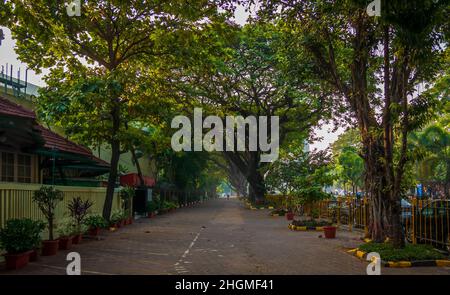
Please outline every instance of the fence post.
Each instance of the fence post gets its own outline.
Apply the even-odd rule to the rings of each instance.
[[[338,196],[337,217],[337,227],[340,227],[340,218],[341,202],[341,198],[342,197]]]
[[[349,231],[352,232],[353,218],[353,203],[351,197],[347,197],[347,199],[349,210],[348,223],[349,227]]]

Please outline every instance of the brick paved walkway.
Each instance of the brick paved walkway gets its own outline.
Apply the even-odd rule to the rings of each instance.
[[[81,254],[83,274],[365,274],[366,263],[348,254],[344,251],[359,244],[358,234],[339,230],[337,240],[326,240],[319,237],[319,232],[295,232],[287,229],[288,222],[282,217],[270,217],[267,210],[252,211],[243,208],[242,204],[236,200],[219,199],[210,201],[193,208],[184,208],[172,213],[152,219],[142,219],[116,232],[104,232],[100,240],[84,240],[82,244],[73,246],[72,250]],[[68,251],[61,251],[54,257],[41,257],[38,262],[32,263],[22,270],[10,272],[3,271],[4,266],[0,265],[0,274],[64,274],[67,263],[65,258]],[[450,268],[426,267],[422,268],[396,269],[382,268],[382,274],[450,274]]]

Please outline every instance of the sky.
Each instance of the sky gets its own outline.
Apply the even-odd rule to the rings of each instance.
[[[6,69],[6,64],[10,65],[12,64],[14,68],[13,73],[14,73],[13,77],[17,77],[17,70],[21,68],[21,77],[24,81],[25,69],[27,68],[26,64],[19,61],[17,55],[14,51],[15,41],[11,38],[11,34],[10,30],[4,27],[0,27],[3,31],[6,39],[2,41],[2,45],[0,47],[0,72],[2,64]],[[315,149],[322,150],[328,147],[330,143],[334,142],[343,131],[343,129],[339,129],[335,132],[332,133],[333,125],[329,124],[325,124],[320,128],[316,128],[314,131],[317,137],[324,138],[320,141],[316,141],[310,144],[310,148],[311,150]],[[37,74],[29,69],[28,74],[28,82],[40,86],[46,86],[42,78],[48,71],[44,70],[42,74]],[[241,25],[245,24],[249,14],[242,6],[238,6],[235,15],[235,22]]]

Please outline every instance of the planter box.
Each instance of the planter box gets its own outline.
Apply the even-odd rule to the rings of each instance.
[[[72,245],[72,241],[73,237],[64,237],[59,239],[59,250],[69,250]]]
[[[82,234],[78,234],[78,235],[73,236],[72,240],[72,244],[79,244],[81,242],[82,238]]]
[[[29,262],[30,255],[32,251],[26,251],[26,252],[15,254],[7,254],[5,255],[6,265],[6,269],[11,270],[16,270],[21,268],[27,265]]]
[[[44,256],[51,256],[56,255],[57,252],[59,247],[59,240],[45,240],[47,241],[42,241],[42,251],[41,255]]]

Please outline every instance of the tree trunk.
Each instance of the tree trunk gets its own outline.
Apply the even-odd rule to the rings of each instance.
[[[138,175],[140,182],[140,186],[144,186],[145,184],[145,183],[142,172],[140,164],[138,161],[138,157],[137,159],[134,147],[131,148],[131,153],[137,169]]]
[[[49,218],[48,222],[49,228],[49,240],[53,240],[54,238],[54,233],[53,235],[54,229],[54,222],[53,218]]]
[[[115,187],[116,182],[118,174],[118,165],[120,158],[120,142],[117,138],[120,126],[119,106],[115,106],[111,112],[113,124],[111,140],[111,150],[112,152],[111,156],[110,169],[108,180],[107,189],[105,198],[103,210],[103,216],[108,222],[110,219],[111,213]]]

